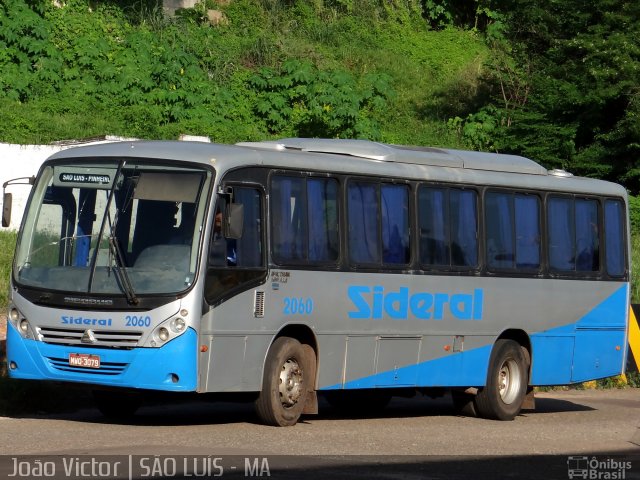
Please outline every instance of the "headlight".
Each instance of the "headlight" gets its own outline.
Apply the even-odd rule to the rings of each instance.
[[[168,318],[159,324],[155,326],[152,332],[147,338],[142,346],[155,348],[160,347],[167,343],[184,334],[189,329],[188,321],[186,317],[189,312],[185,309],[181,309],[179,312]]]
[[[11,323],[16,329],[23,338],[28,339],[35,339],[34,334],[35,331],[30,324],[30,323],[22,314],[16,307],[12,307],[9,311],[8,319]]]
[[[24,334],[27,334],[29,331],[29,323],[27,319],[22,319],[19,324],[20,331]]]
[[[186,324],[185,320],[179,317],[171,321],[170,325],[172,330],[176,333],[180,333],[184,331]]]
[[[170,335],[168,330],[164,327],[162,327],[158,329],[158,337],[162,342],[166,342],[169,338]]]

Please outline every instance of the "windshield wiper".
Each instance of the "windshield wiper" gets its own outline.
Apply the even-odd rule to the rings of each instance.
[[[127,271],[124,260],[117,238],[113,234],[109,236],[109,245],[111,253],[114,257],[115,261],[113,268],[117,275],[120,284],[127,298],[128,303],[136,306],[139,302]]]

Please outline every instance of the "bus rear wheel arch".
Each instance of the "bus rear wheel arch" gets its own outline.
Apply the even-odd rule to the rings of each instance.
[[[255,403],[256,412],[262,423],[274,426],[291,426],[296,423],[304,411],[310,395],[314,395],[315,367],[315,355],[313,349],[304,345],[294,338],[282,336],[276,339],[271,346],[266,358],[263,377],[262,389]]]
[[[480,417],[499,420],[513,420],[520,412],[527,392],[529,365],[528,359],[519,343],[513,340],[505,339],[498,339],[494,345],[489,362],[488,374],[486,386],[480,389],[474,399],[475,408]]]

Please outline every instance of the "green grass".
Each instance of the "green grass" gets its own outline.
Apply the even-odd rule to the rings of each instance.
[[[4,313],[8,304],[10,283],[11,269],[17,236],[16,232],[4,230],[0,230],[0,313]]]
[[[633,235],[631,243],[631,261],[632,265],[631,280],[631,303],[640,303],[640,235]]]

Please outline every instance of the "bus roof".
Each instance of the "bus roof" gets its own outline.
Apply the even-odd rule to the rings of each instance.
[[[517,186],[527,188],[626,196],[626,191],[622,186],[604,181],[574,176],[562,170],[548,170],[534,161],[524,157],[514,155],[413,146],[392,145],[363,140],[288,138],[274,141],[246,142],[230,145],[200,142],[170,141],[128,141],[71,148],[54,154],[50,159],[54,160],[87,157],[129,157],[183,161],[213,166],[220,171],[251,165],[368,175],[383,175],[392,178],[430,179],[434,181],[503,186]]]
[[[289,150],[295,150],[303,152],[330,153],[382,161],[423,165],[518,173],[546,175],[547,171],[544,167],[529,159],[520,156],[470,151],[466,151],[426,147],[391,145],[364,140],[313,139],[289,138],[275,141],[253,142],[241,143],[237,145],[253,148],[273,149],[278,151]]]

